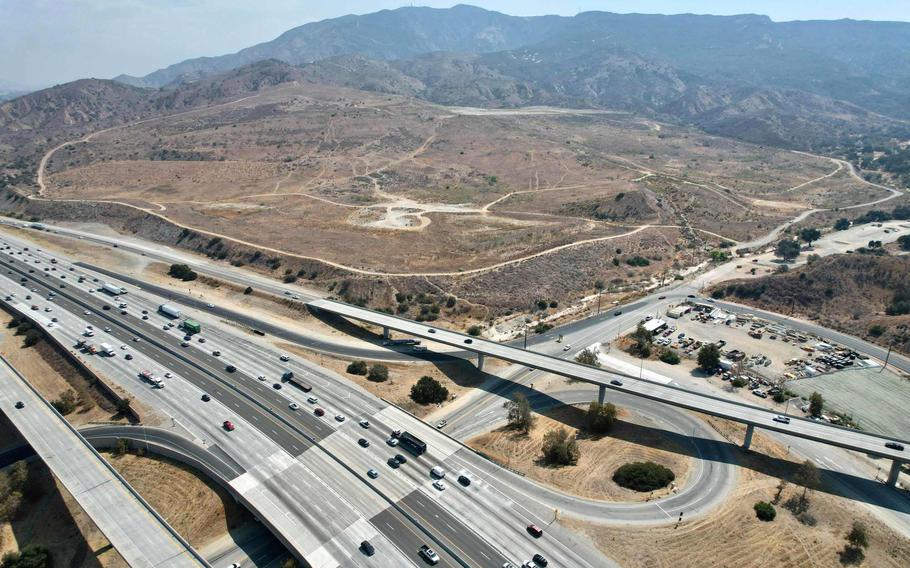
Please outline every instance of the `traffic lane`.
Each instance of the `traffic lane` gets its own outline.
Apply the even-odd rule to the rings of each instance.
[[[424,565],[428,563],[419,555],[419,550],[422,545],[429,545],[441,557],[438,566],[449,568],[462,568],[462,565],[455,560],[446,552],[433,545],[423,535],[418,533],[408,524],[390,509],[386,509],[370,519],[370,523],[391,541],[397,543],[401,552],[418,565]],[[376,554],[383,552],[377,547]]]
[[[421,491],[416,489],[402,499],[398,501],[398,505],[409,512],[412,516],[429,526],[435,526],[440,532],[438,538],[444,539],[447,545],[471,566],[501,566],[509,560],[486,541],[482,539],[448,511]]]

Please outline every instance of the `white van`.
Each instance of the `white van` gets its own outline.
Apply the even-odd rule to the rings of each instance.
[[[441,479],[445,477],[445,470],[443,470],[440,466],[436,466],[431,469],[431,476],[432,476],[438,479]]]

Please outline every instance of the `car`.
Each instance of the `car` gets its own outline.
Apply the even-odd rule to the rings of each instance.
[[[335,420],[339,422],[344,422],[346,418],[343,414],[339,414],[335,416]]]
[[[144,315],[147,315],[148,314],[148,310],[143,310],[140,312]]]
[[[431,477],[435,478],[440,479],[444,478],[446,474],[445,470],[438,466],[434,466],[430,472]]]
[[[52,317],[51,320],[51,322],[56,323],[59,321],[57,317]]]
[[[164,375],[165,378],[172,378],[173,376],[173,374],[172,373],[168,371],[169,372],[165,372]]]
[[[82,313],[87,316],[91,315],[91,312],[88,310],[86,310]]]
[[[441,480],[437,480],[432,483],[433,487],[440,491],[444,491],[446,488],[446,484]]]
[[[473,342],[473,340],[469,338],[467,339],[465,339],[464,342],[466,344],[472,344]]]
[[[620,310],[614,312],[614,316],[620,316],[623,312]]]
[[[288,405],[290,409],[295,411],[299,409],[299,404],[296,403],[296,402],[292,402]]]
[[[288,355],[284,354],[283,354],[279,357],[282,362],[286,362],[290,360],[290,358]]]
[[[233,431],[235,428],[234,424],[230,421],[226,419],[223,423],[223,428],[227,431]]]
[[[543,530],[535,524],[529,524],[526,529],[528,533],[537,538],[541,537],[543,533]]]
[[[222,354],[221,353],[220,350],[214,350],[212,353],[213,356],[218,357]]]
[[[39,306],[35,305],[32,305],[31,308],[31,310],[35,311],[39,310]]]
[[[686,295],[688,296],[686,297],[691,299],[697,297],[693,294],[689,294],[690,295]]]
[[[367,448],[365,447],[369,447],[370,443],[367,439],[363,438],[358,439],[358,444],[362,447]]]
[[[395,438],[399,438],[401,435],[402,431],[398,429],[394,429],[391,433],[391,436]]]
[[[372,480],[378,478],[379,474],[379,472],[375,469],[372,468],[367,471],[368,478],[369,476]]]
[[[436,333],[436,330],[433,328],[428,328],[428,333]]]
[[[207,340],[203,337],[199,337],[198,340],[199,343],[205,343],[206,341]]]
[[[568,344],[564,346],[562,350],[565,352],[565,351],[569,351],[571,349],[571,345]]]
[[[645,321],[651,321],[653,318],[653,316],[649,315],[645,317]]]
[[[127,360],[132,360],[133,358],[134,357],[130,354],[128,353],[124,355],[124,358]]]
[[[393,437],[389,437],[386,442],[388,446],[395,447],[397,446],[399,442],[398,438]]]
[[[447,420],[444,419],[437,422],[436,427],[438,429],[443,429],[447,424]]]
[[[228,364],[225,368],[226,372],[231,373],[235,372],[237,369],[234,365],[230,364]]]
[[[504,562],[501,568],[515,568],[513,564],[509,562]]]
[[[363,419],[359,421],[359,425],[364,428],[366,429],[370,428],[370,424],[368,420],[364,419]]]
[[[265,381],[266,380],[266,376],[263,374],[259,374],[257,377],[257,379],[261,381]]]
[[[144,320],[148,320],[149,318],[149,316],[147,315],[142,315],[141,319]]]
[[[663,300],[667,298],[666,297],[665,295],[662,295],[658,297],[659,300]]]
[[[528,560],[521,565],[521,568],[539,568],[536,563],[535,564],[533,560]]]
[[[16,409],[20,409],[24,408],[25,405],[23,401],[17,401],[14,406],[15,406]]]
[[[389,457],[391,458],[388,458],[387,463],[391,468],[396,469],[400,467],[400,463],[393,457]]]
[[[213,308],[216,306],[212,303],[208,303],[206,304],[207,308]]]
[[[395,460],[400,464],[403,464],[407,462],[407,457],[402,454],[399,453],[394,456]]]
[[[418,551],[419,555],[432,565],[438,564],[440,560],[439,556],[433,549],[426,545],[421,545]]]
[[[372,556],[375,552],[375,547],[367,540],[365,540],[360,543],[360,548],[366,556]]]
[[[612,379],[610,382],[610,384],[617,386],[622,386],[623,384],[623,382],[621,380],[617,379]]]
[[[470,478],[465,475],[461,474],[457,479],[459,483],[463,486],[468,487],[471,483],[471,482]]]
[[[211,398],[208,394],[204,394],[200,397],[202,401],[207,402],[211,400]]]
[[[548,565],[548,561],[545,557],[538,553],[534,555],[532,559],[538,566],[545,567]]]
[[[142,340],[138,337],[133,337],[132,340],[134,342],[139,342]]]
[[[272,387],[277,390],[280,390],[282,387],[283,386],[279,383],[273,383]]]
[[[887,442],[884,447],[891,449],[899,451],[903,451],[904,450],[904,446],[902,444],[894,442]]]
[[[789,424],[790,422],[790,418],[786,416],[781,415],[777,415],[772,419],[775,421],[784,424]]]
[[[317,416],[324,416],[325,412],[322,408],[317,407],[317,408],[314,409],[314,414]]]
[[[312,404],[316,404],[318,402],[318,398],[314,396],[310,396],[307,400],[308,402]]]
[[[191,344],[188,343],[190,342],[185,341],[181,342],[181,346],[183,347],[187,347]]]
[[[104,327],[104,331],[109,333],[111,332],[111,328],[109,326],[105,326],[107,327]]]
[[[31,300],[32,296],[29,294],[28,293],[25,297],[26,300]]]

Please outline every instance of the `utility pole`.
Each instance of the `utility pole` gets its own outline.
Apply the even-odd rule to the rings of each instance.
[[[887,350],[886,358],[883,365],[880,370],[879,373],[883,372],[885,368],[886,368],[889,361],[891,352],[893,345],[893,340],[889,343],[888,352]]]
[[[524,329],[524,344],[523,348],[527,351],[527,344],[528,330],[528,326],[529,325],[525,324]]]
[[[601,311],[601,304],[602,292],[600,289],[598,292],[598,293],[597,315],[599,315]]]

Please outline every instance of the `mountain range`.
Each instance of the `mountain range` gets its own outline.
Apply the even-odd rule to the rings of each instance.
[[[463,4],[447,9],[409,7],[310,23],[291,29],[275,39],[227,55],[186,60],[142,77],[118,76],[113,83],[98,81],[99,96],[85,96],[94,113],[100,112],[97,99],[127,85],[134,89],[125,97],[140,96],[143,108],[169,110],[220,99],[227,84],[230,93],[295,80],[407,95],[442,104],[490,107],[545,105],[623,110],[670,122],[692,124],[715,134],[781,147],[819,149],[872,137],[905,137],[910,128],[910,23],[842,20],[830,21],[775,22],[764,16],[645,15],[587,12],[572,16],[515,17]],[[21,113],[39,106],[16,99],[0,107],[0,122],[36,122]],[[49,104],[48,91],[28,95]],[[81,116],[70,106],[68,118]]]

